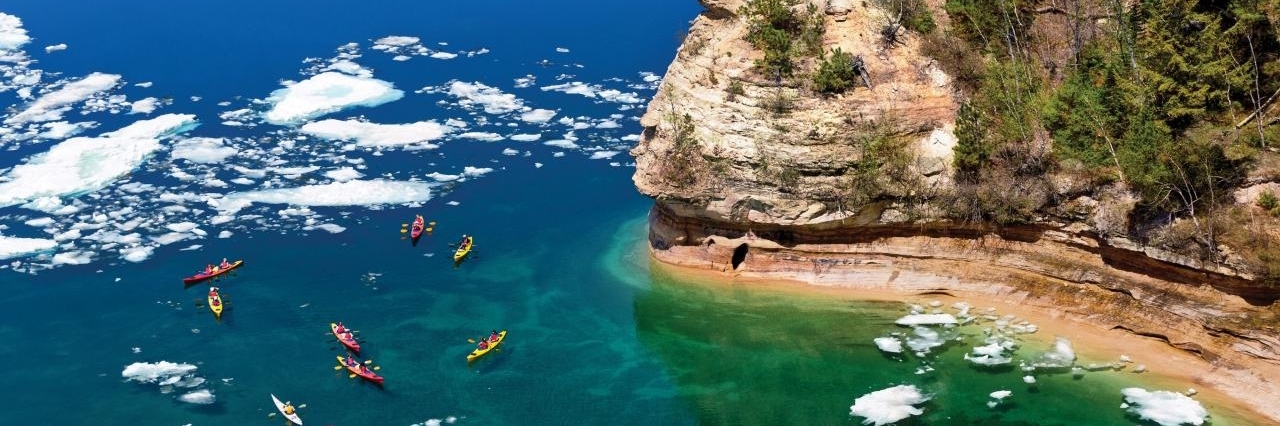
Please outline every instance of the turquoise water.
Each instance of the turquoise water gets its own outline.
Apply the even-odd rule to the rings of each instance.
[[[654,87],[639,73],[664,71],[698,5],[684,0],[632,4],[601,2],[400,2],[373,6],[343,3],[234,1],[196,4],[84,2],[73,7],[52,7],[45,1],[18,0],[0,5],[0,11],[20,17],[33,38],[26,50],[51,80],[99,71],[123,74],[122,94],[171,98],[157,113],[195,113],[204,124],[188,136],[228,138],[238,150],[274,149],[277,139],[297,138],[293,130],[265,125],[249,128],[219,126],[221,112],[255,105],[283,79],[300,79],[305,57],[330,58],[337,46],[356,41],[364,49],[357,61],[407,93],[404,99],[374,108],[341,111],[328,117],[364,117],[386,123],[455,119],[468,122],[471,130],[508,134],[542,132],[544,142],[574,130],[583,148],[569,149],[509,140],[484,142],[447,137],[438,150],[343,151],[365,162],[365,176],[423,180],[429,172],[456,174],[465,166],[494,168],[488,175],[439,185],[432,199],[417,205],[313,207],[313,219],[345,228],[337,233],[305,229],[305,220],[280,214],[285,205],[255,205],[234,222],[217,225],[199,202],[182,213],[127,198],[119,188],[129,181],[158,186],[145,199],[165,193],[220,193],[254,188],[203,186],[167,175],[171,167],[233,179],[232,166],[267,167],[239,157],[215,166],[191,166],[162,152],[132,174],[93,194],[64,199],[83,203],[87,214],[137,207],[137,217],[172,216],[142,233],[151,238],[166,232],[161,225],[191,220],[210,235],[155,247],[153,255],[137,263],[83,239],[63,243],[94,253],[93,262],[25,273],[13,271],[50,262],[50,254],[5,260],[0,280],[0,356],[19,361],[20,370],[0,377],[7,407],[0,424],[223,425],[279,424],[268,394],[297,403],[306,425],[411,425],[434,419],[474,425],[636,425],[859,424],[848,408],[860,395],[899,384],[914,384],[933,397],[922,415],[899,424],[1066,425],[1138,424],[1117,407],[1128,375],[1041,374],[1034,390],[1023,383],[1021,370],[974,368],[961,358],[982,331],[962,328],[965,343],[951,342],[928,357],[884,355],[871,340],[905,330],[892,322],[908,312],[905,303],[848,301],[694,282],[649,266],[643,220],[652,202],[634,191],[626,154],[591,160],[592,152],[626,150],[643,107],[539,89],[572,80],[652,97]],[[620,127],[577,128],[563,123],[534,124],[466,110],[442,94],[412,91],[453,81],[481,82],[580,123],[615,118]],[[377,388],[333,369],[340,347],[327,330],[333,320],[359,330],[364,354],[387,380]],[[418,57],[404,63],[369,49],[369,41],[388,35],[417,36],[434,49],[491,51],[445,61]],[[217,282],[228,305],[220,322],[203,306],[207,284],[184,287],[179,279],[222,257],[247,260],[243,268]],[[124,380],[125,366],[163,361],[190,364],[206,383],[190,389]],[[282,167],[333,166],[332,145],[310,141],[284,151]],[[49,231],[26,223],[45,215],[15,206],[0,208],[4,235],[49,239]],[[72,113],[69,120],[101,123],[85,133],[95,136],[143,117],[103,112]],[[494,329],[511,332],[499,350],[468,366],[471,340]],[[57,141],[6,142],[0,170],[18,164]],[[438,224],[415,248],[400,231],[416,213]],[[472,256],[454,266],[450,244],[466,233],[477,238]],[[327,181],[322,174],[264,182],[283,188]],[[1028,336],[1016,356],[1033,358],[1049,344]],[[213,394],[212,404],[188,403],[177,398],[196,388]],[[994,410],[986,406],[989,392],[1010,389],[1014,396]],[[1248,424],[1223,420],[1235,414],[1212,406],[1215,425]],[[60,233],[82,219],[58,218],[48,228]],[[28,102],[5,90],[0,99],[17,107]],[[513,79],[536,75],[534,87],[515,87]],[[41,46],[68,43],[68,50],[45,53]]]

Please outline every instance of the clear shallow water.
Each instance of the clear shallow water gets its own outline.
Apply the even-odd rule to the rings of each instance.
[[[923,416],[901,424],[1132,424],[1118,407],[1121,378],[1091,374],[1078,381],[1066,374],[1040,376],[1040,394],[1027,391],[1019,372],[975,370],[959,358],[972,345],[955,343],[937,355],[933,374],[915,375],[921,361],[884,356],[871,339],[904,330],[891,322],[907,312],[904,304],[831,301],[736,287],[708,286],[649,270],[642,220],[651,202],[633,191],[625,156],[591,161],[585,152],[505,141],[491,143],[451,139],[434,151],[359,153],[372,177],[387,172],[400,179],[482,165],[496,170],[485,177],[447,186],[420,207],[315,207],[319,220],[344,226],[344,232],[299,231],[302,219],[279,216],[280,204],[246,210],[263,218],[213,226],[203,214],[189,217],[210,231],[211,237],[158,247],[144,262],[132,263],[106,251],[88,265],[66,266],[29,275],[0,269],[0,340],[0,355],[25,361],[26,372],[0,376],[8,409],[0,424],[279,424],[267,394],[309,405],[300,412],[306,424],[405,425],[455,416],[459,424],[561,425],[566,424],[858,424],[848,413],[854,397],[897,384],[915,384],[934,396]],[[277,79],[299,79],[304,57],[330,58],[338,45],[393,35],[420,36],[426,46],[456,50],[491,49],[490,54],[444,61],[418,57],[402,63],[370,50],[358,62],[407,92],[456,79],[497,86],[536,107],[556,109],[563,116],[599,119],[622,113],[622,129],[578,130],[601,149],[625,149],[626,142],[606,140],[639,131],[632,119],[643,111],[556,92],[512,87],[512,79],[534,73],[542,86],[563,82],[558,75],[650,96],[653,89],[631,89],[639,72],[664,70],[698,4],[685,0],[635,4],[565,2],[407,3],[378,8],[348,4],[223,2],[175,7],[166,3],[82,4],[70,8],[19,0],[0,10],[20,17],[35,40],[28,48],[40,68],[77,76],[96,71],[120,73],[130,84],[151,80],[153,88],[121,87],[130,96],[172,96],[173,103],[157,112],[196,113],[205,124],[191,136],[240,137],[270,149],[280,127],[220,128],[217,113],[247,106],[278,87]],[[405,99],[375,108],[344,111],[331,117],[363,116],[385,123],[454,118],[469,121],[476,130],[544,133],[544,140],[558,137],[572,126],[536,126],[465,111],[441,95],[406,94]],[[120,373],[130,363],[163,361],[195,364],[217,401],[207,405],[183,403],[157,385],[125,382]],[[388,380],[382,390],[333,370],[339,349],[326,325],[337,319],[362,332],[364,353]],[[220,323],[202,306],[207,284],[184,288],[178,279],[221,257],[247,260],[242,270],[219,282],[229,305]],[[221,191],[173,181],[165,170],[188,165],[161,154],[128,179],[184,191]],[[467,367],[470,339],[495,328],[511,330],[501,350]],[[6,235],[45,236],[21,223],[39,214],[9,206],[0,210]],[[417,212],[439,224],[413,248],[398,231]],[[477,235],[474,256],[454,268],[448,245],[464,233]],[[5,168],[52,145],[53,141],[24,144],[2,155]],[[141,117],[94,113],[84,116],[102,123],[92,134],[117,128]],[[325,144],[280,156],[287,166],[311,165]],[[1015,391],[1001,409],[987,409],[988,392],[1000,389]],[[324,179],[313,175],[272,184],[297,185]],[[69,50],[44,54],[41,46],[67,42]],[[530,152],[529,157],[501,155],[507,146]],[[229,239],[212,238],[221,228],[235,231]],[[1028,342],[1027,357],[1041,349]]]

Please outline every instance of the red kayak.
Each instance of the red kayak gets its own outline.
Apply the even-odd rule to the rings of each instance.
[[[360,347],[355,338],[345,338],[344,335],[351,332],[348,330],[341,334],[337,330],[338,325],[335,323],[331,323],[331,332],[334,336],[341,344],[355,353],[359,355]]]
[[[192,284],[207,280],[226,273],[237,268],[243,264],[243,260],[238,260],[225,267],[213,267],[211,271],[199,273],[193,276],[184,278],[183,280],[184,284]]]
[[[355,366],[350,365],[345,362],[343,357],[337,356],[337,361],[350,372],[371,382],[379,385],[383,385],[384,378],[378,375],[372,370],[362,364],[357,360],[355,360]]]
[[[412,225],[411,230],[411,238],[418,239],[421,235],[425,227],[425,221],[421,215],[417,215]]]

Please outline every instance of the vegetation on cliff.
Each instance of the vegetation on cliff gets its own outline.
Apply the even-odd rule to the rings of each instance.
[[[1194,0],[1144,0],[1133,2],[1076,0],[1060,5],[1029,1],[947,0],[945,8],[954,27],[938,41],[983,53],[982,64],[944,64],[963,81],[971,82],[958,118],[955,166],[962,185],[1036,187],[1058,175],[1090,182],[1089,188],[1112,186],[1132,193],[1138,201],[1125,216],[1128,226],[1114,228],[1143,241],[1189,251],[1210,262],[1222,261],[1221,243],[1238,248],[1261,281],[1273,286],[1280,277],[1276,236],[1257,231],[1259,219],[1272,230],[1275,222],[1266,218],[1248,220],[1249,213],[1231,195],[1270,153],[1280,132],[1268,101],[1280,88],[1280,41],[1275,25],[1280,3],[1273,0],[1198,1]],[[1054,201],[1031,191],[1008,201],[1031,207],[1016,215],[987,215],[998,222],[1031,221]],[[1055,36],[1070,42],[1054,46]]]
[[[1273,193],[1240,203],[1234,193],[1245,186],[1278,182],[1280,159],[1275,146],[1280,134],[1280,28],[1280,0],[1067,0],[1063,3],[1034,0],[945,0],[942,10],[931,10],[922,0],[873,0],[870,4],[883,12],[872,31],[879,37],[882,56],[910,37],[918,38],[921,52],[936,61],[954,80],[960,102],[954,125],[953,187],[928,199],[946,219],[1003,226],[1041,222],[1064,213],[1072,201],[1082,197],[1103,201],[1087,221],[1104,237],[1120,237],[1194,257],[1207,264],[1234,262],[1265,286],[1280,283],[1280,209]],[[774,80],[786,79],[816,95],[831,96],[869,85],[860,56],[821,46],[823,26],[811,1],[805,8],[799,0],[749,0],[738,12],[751,26],[746,39],[764,54],[755,64],[756,73]],[[855,204],[884,196],[919,195],[920,191],[884,188],[873,176],[886,174],[901,163],[890,131],[883,143],[852,143],[861,158],[838,191]]]

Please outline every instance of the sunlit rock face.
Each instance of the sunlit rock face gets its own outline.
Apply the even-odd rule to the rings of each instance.
[[[922,55],[918,38],[910,34],[894,49],[882,49],[873,28],[880,11],[873,6],[833,0],[812,2],[826,17],[825,47],[862,56],[870,81],[840,95],[821,96],[796,81],[763,76],[752,67],[762,53],[744,41],[749,22],[736,14],[745,1],[707,0],[705,12],[696,19],[641,122],[645,130],[631,154],[636,160],[635,186],[656,201],[649,216],[652,255],[661,262],[741,276],[800,281],[818,285],[915,291],[972,291],[1005,297],[1160,339],[1217,364],[1247,367],[1223,382],[1250,383],[1239,388],[1278,387],[1258,379],[1280,364],[1280,339],[1274,339],[1278,290],[1256,285],[1252,275],[1228,254],[1219,262],[1209,262],[1138,244],[1118,235],[1103,206],[1134,202],[1122,196],[1096,191],[1080,196],[1079,184],[1064,180],[1051,183],[1061,201],[1030,223],[1006,226],[949,219],[938,195],[954,189],[952,158],[955,145],[956,86],[931,58]],[[864,147],[869,137],[899,140],[907,159],[897,170],[873,176],[875,186],[856,182],[857,169],[878,158]],[[1000,360],[994,348],[973,354],[983,362]],[[873,194],[857,192],[871,186]]]

